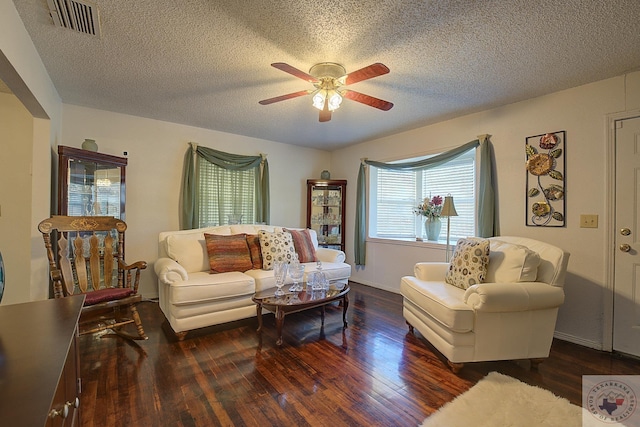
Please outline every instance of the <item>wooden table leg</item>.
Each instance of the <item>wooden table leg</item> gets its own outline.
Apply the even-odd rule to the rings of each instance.
[[[276,346],[281,346],[283,342],[282,333],[284,321],[285,312],[284,311],[281,307],[277,307],[275,315],[276,319],[277,334],[278,338],[276,342]]]
[[[346,318],[347,309],[349,304],[348,295],[349,294],[345,294],[343,300],[343,327],[347,329],[348,325]]]
[[[262,304],[258,303],[257,304],[256,306],[257,310],[258,326],[257,333],[261,334],[262,330],[263,323],[262,320]]]

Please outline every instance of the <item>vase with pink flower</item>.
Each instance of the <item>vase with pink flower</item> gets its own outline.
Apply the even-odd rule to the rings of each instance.
[[[427,240],[432,241],[436,241],[438,240],[442,225],[440,220],[443,204],[443,198],[437,194],[436,196],[424,198],[414,209],[414,213],[424,218],[424,226]]]

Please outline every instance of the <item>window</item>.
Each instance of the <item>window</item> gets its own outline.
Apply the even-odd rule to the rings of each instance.
[[[396,171],[370,167],[370,199],[369,236],[380,238],[406,238],[411,239],[422,235],[422,218],[413,214],[413,208],[426,197],[452,195],[458,216],[451,219],[451,241],[455,242],[459,238],[476,235],[476,175],[475,170],[476,150],[470,150],[457,158],[440,166],[420,171]],[[440,235],[442,240],[446,239],[446,222]]]
[[[198,156],[198,177],[197,182],[199,197],[198,209],[200,223],[198,227],[216,226],[234,222],[234,216],[241,215],[241,223],[252,223],[256,222],[255,201],[255,187],[257,180],[255,174],[260,172],[259,167],[244,171],[239,171],[224,169],[213,164]],[[240,218],[236,217],[235,221],[240,223]]]

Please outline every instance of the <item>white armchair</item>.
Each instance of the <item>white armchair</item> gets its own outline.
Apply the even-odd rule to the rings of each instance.
[[[439,351],[446,357],[453,371],[458,372],[466,362],[521,359],[531,359],[533,368],[549,355],[559,306],[564,302],[563,286],[569,257],[568,253],[552,245],[535,240],[521,237],[499,236],[490,239],[490,252],[487,276],[484,283],[474,284],[466,290],[444,282],[449,263],[417,263],[414,268],[414,276],[402,277],[400,289],[403,296],[403,315],[412,333],[416,329]]]

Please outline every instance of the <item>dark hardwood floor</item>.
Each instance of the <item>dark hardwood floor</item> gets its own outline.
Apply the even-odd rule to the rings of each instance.
[[[254,318],[191,332],[182,343],[174,338],[156,302],[143,302],[139,308],[149,340],[141,342],[130,342],[118,337],[80,336],[82,385],[82,426],[417,426],[430,414],[468,389],[489,372],[497,371],[543,388],[581,405],[581,376],[585,374],[608,374],[627,375],[640,373],[640,361],[594,350],[558,340],[554,341],[550,357],[536,370],[530,370],[529,361],[510,361],[467,364],[458,375],[452,373],[441,355],[417,333],[410,335],[402,316],[401,295],[353,283],[348,314],[349,328],[342,330],[342,307],[328,306],[324,328],[320,322],[319,309],[285,316],[283,347],[275,346],[275,320],[273,314],[265,315],[262,343],[255,331],[258,321]]]

